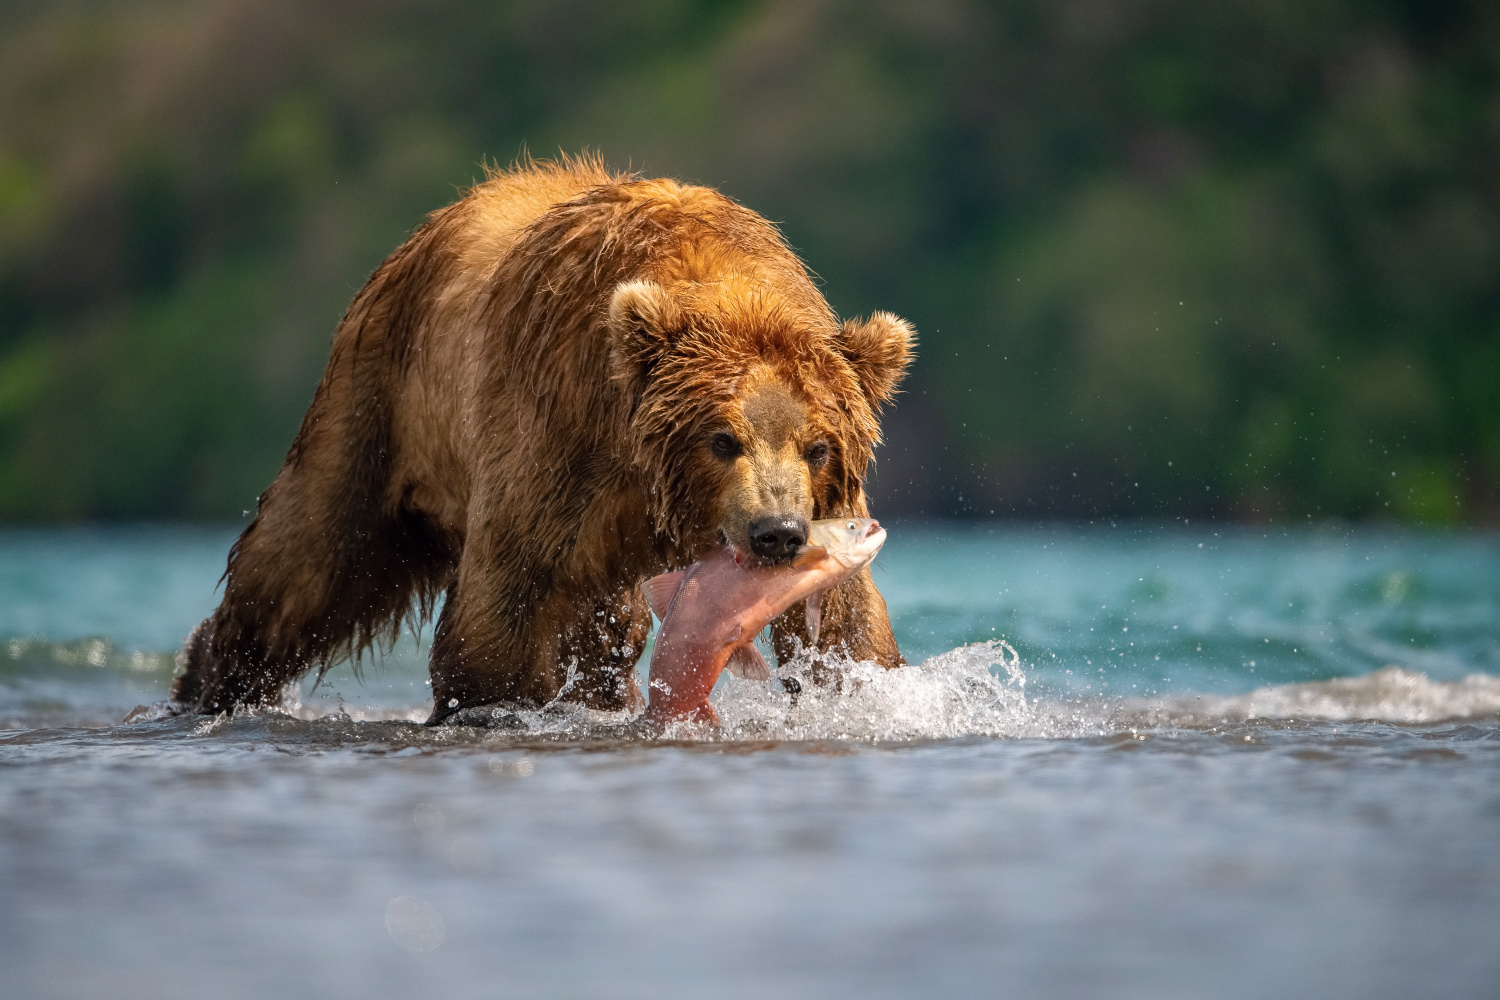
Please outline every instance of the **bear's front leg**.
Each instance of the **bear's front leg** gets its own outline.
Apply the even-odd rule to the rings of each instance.
[[[438,623],[430,663],[434,700],[433,725],[462,709],[485,706],[534,709],[559,698],[604,711],[640,711],[645,703],[636,680],[635,664],[649,636],[650,618],[645,600],[634,586],[604,599],[555,590],[537,595],[522,582],[486,577],[487,588],[462,576],[450,593]]]
[[[632,586],[605,600],[563,598],[562,603],[573,609],[574,619],[562,631],[558,654],[567,670],[571,682],[560,695],[564,700],[575,701],[597,710],[638,712],[644,709],[645,701],[636,678],[635,665],[646,644],[651,624],[649,608],[639,589]]]
[[[556,657],[559,637],[567,623],[556,614],[558,604],[545,587],[546,575],[533,569],[537,564],[522,547],[504,544],[505,538],[471,535],[461,557],[456,580],[449,589],[437,623],[429,664],[435,708],[427,724],[436,724],[460,710],[475,707],[537,708],[555,698],[565,679],[565,670]]]

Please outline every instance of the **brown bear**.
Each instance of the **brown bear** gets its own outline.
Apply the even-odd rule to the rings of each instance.
[[[465,707],[489,705],[538,706],[562,696],[605,710],[640,707],[634,667],[652,621],[638,584],[727,541],[770,560],[790,557],[804,542],[810,518],[868,515],[861,484],[878,438],[877,411],[891,398],[912,354],[913,328],[889,313],[840,323],[795,255],[768,221],[712,189],[609,172],[593,158],[494,171],[456,203],[433,213],[372,275],[337,328],[325,373],[282,467],[229,556],[222,603],[188,638],[171,697],[184,710],[212,713],[277,702],[289,681],[393,635],[409,614],[424,619],[444,595],[429,661],[436,723]],[[819,645],[891,667],[901,662],[882,599],[866,571],[827,596]],[[773,646],[783,660],[808,638],[800,608],[773,625]]]

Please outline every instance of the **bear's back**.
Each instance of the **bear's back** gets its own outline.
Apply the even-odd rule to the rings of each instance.
[[[509,170],[489,172],[486,180],[475,186],[453,209],[461,210],[466,218],[458,236],[460,257],[467,269],[489,271],[513,248],[523,232],[554,206],[573,200],[591,189],[626,182],[629,178],[609,171],[595,158],[568,158],[558,162],[532,162]]]

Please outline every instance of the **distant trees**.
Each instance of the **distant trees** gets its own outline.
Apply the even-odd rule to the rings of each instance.
[[[62,1],[0,12],[0,518],[239,516],[273,475],[318,376],[334,321],[361,279],[419,218],[478,176],[481,159],[597,147],[611,162],[712,183],[779,221],[844,311],[892,308],[914,319],[922,337],[918,367],[890,420],[874,488],[888,513],[1500,520],[1500,15],[1484,3],[1129,0],[864,2],[351,2],[119,0],[105,4]]]

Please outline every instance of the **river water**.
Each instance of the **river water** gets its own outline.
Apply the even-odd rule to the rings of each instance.
[[[1483,534],[1205,528],[896,526],[875,570],[911,667],[891,673],[836,663],[837,685],[806,684],[795,702],[778,686],[725,679],[714,697],[726,731],[647,744],[610,738],[614,718],[557,707],[511,720],[512,730],[421,728],[428,706],[421,639],[407,639],[356,677],[346,666],[287,700],[286,711],[230,720],[122,718],[164,697],[176,644],[210,608],[232,533],[195,527],[0,533],[0,961],[6,997],[524,996],[529,997],[1495,997],[1500,981],[1500,537]]]

